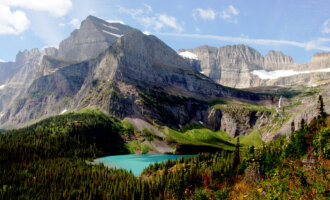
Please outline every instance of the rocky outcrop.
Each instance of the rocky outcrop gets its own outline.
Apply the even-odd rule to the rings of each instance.
[[[256,109],[254,110],[248,109],[237,105],[233,106],[230,106],[230,108],[220,109],[216,109],[212,108],[209,112],[208,123],[211,129],[216,130],[221,130],[225,132],[234,137],[241,135],[247,135],[251,132],[253,128],[259,129],[263,129],[270,121],[272,114],[270,111],[260,111]]]
[[[249,72],[260,68],[259,66],[263,63],[263,59],[262,55],[255,50],[245,45],[234,45],[232,46],[226,46],[219,49],[214,47],[206,46],[202,46],[190,51],[192,51],[197,56],[200,63],[200,72],[204,74],[219,83],[233,87],[243,87],[249,83],[253,77]]]
[[[16,57],[16,62],[10,63],[14,68],[19,69],[15,73],[6,80],[4,88],[0,90],[0,112],[3,112],[11,106],[25,93],[27,89],[34,79],[34,77],[39,65],[40,53],[37,48],[30,51],[25,50],[24,52],[19,52]]]
[[[293,64],[294,62],[291,56],[286,55],[281,52],[276,52],[278,51],[270,50],[266,55],[264,59],[264,65],[263,69],[268,70],[274,70],[285,69],[289,67],[289,65]]]
[[[101,19],[97,18],[93,16],[88,16],[81,24],[80,28],[72,32],[69,38],[66,39],[60,43],[58,56],[66,59],[80,61],[95,58],[101,53],[103,52],[120,37],[128,33],[137,30],[123,24],[115,23],[109,23]]]
[[[6,82],[13,77],[13,75],[19,71],[20,67],[22,67],[21,65],[17,65],[13,62],[0,62],[0,85],[5,85]]]
[[[279,137],[289,135],[291,132],[291,123],[294,122],[295,131],[300,128],[301,120],[304,119],[306,123],[309,123],[313,118],[318,116],[319,113],[318,108],[318,99],[319,95],[323,96],[325,107],[325,112],[330,113],[330,80],[328,82],[321,86],[316,89],[312,90],[313,92],[300,96],[291,99],[285,104],[290,105],[296,104],[294,103],[299,102],[301,103],[296,106],[288,106],[285,111],[286,114],[290,116],[290,117],[283,121],[277,126],[279,127],[274,127],[268,130],[263,134],[262,139],[265,141],[270,141],[275,139]],[[279,117],[283,119],[283,116]]]
[[[40,66],[37,72],[36,76],[39,77],[51,74],[52,73],[53,73],[59,69],[64,67],[67,66],[77,63],[76,61],[67,60],[57,57],[50,56],[46,55],[44,55],[41,60],[40,62]]]

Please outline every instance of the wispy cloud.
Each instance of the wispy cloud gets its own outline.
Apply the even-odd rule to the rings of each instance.
[[[229,5],[228,8],[222,11],[221,10],[220,17],[230,23],[234,23],[236,24],[238,23],[237,19],[234,19],[235,16],[239,14],[239,12],[233,5]]]
[[[61,27],[65,27],[65,23],[61,23],[63,22],[57,24],[59,25],[57,26]]]
[[[74,18],[69,22],[69,26],[70,25],[75,28],[79,28],[80,21],[76,18]]]
[[[175,17],[164,14],[154,13],[152,8],[150,5],[144,4],[144,8],[132,9],[127,8],[120,6],[119,7],[119,12],[122,13],[130,15],[133,19],[137,21],[146,28],[148,29],[152,29],[156,31],[165,30],[166,28],[170,28],[178,32],[182,32],[184,30],[183,26],[179,23]]]
[[[167,26],[173,28],[173,29],[178,31],[181,32],[183,31],[183,27],[177,23],[177,21],[175,17],[166,15],[167,14],[160,14],[162,15],[158,15],[158,19],[161,24],[163,24],[163,26]]]
[[[195,20],[197,20],[198,17],[202,18],[204,20],[215,20],[217,14],[216,14],[217,12],[215,10],[209,9],[195,8],[197,9],[193,9],[192,15]]]
[[[327,19],[323,24],[322,28],[322,32],[328,34],[330,33],[330,19]]]
[[[220,11],[214,10],[209,8],[207,9],[199,8],[193,9],[192,14],[192,15],[196,22],[199,18],[200,18],[204,20],[214,20],[218,17],[221,19],[226,21],[226,22],[238,24],[238,19],[237,21],[236,17],[239,13],[239,12],[233,5],[229,5],[227,8]]]
[[[191,38],[200,39],[205,39],[222,41],[235,43],[237,44],[241,43],[246,44],[251,44],[268,46],[281,45],[285,45],[298,47],[303,48],[306,50],[313,50],[330,51],[330,38],[320,38],[316,40],[312,40],[307,42],[299,42],[286,40],[282,40],[260,39],[255,39],[243,37],[238,37],[222,36],[216,35],[196,34],[174,33],[155,33],[153,34],[159,35],[177,37]]]

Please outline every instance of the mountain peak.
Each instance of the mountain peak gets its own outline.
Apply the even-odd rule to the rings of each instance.
[[[320,62],[330,60],[330,52],[322,52],[320,53],[315,53],[312,58],[312,62]]]
[[[171,48],[155,36],[143,34],[141,31],[136,30],[132,32],[125,35],[119,39],[117,41],[111,48],[114,49],[119,49],[124,52],[125,55],[129,55],[135,58],[137,57],[142,58],[149,64],[147,65],[152,65],[155,63],[161,63],[169,66],[182,68],[183,69],[187,69],[191,70],[188,64]]]
[[[59,48],[59,57],[65,58],[67,59],[80,61],[85,60],[91,59],[96,57],[114,43],[115,43],[117,39],[126,34],[136,30],[136,29],[129,27],[129,26],[117,23],[111,23],[91,15],[84,20],[83,20],[79,29],[77,29],[71,33],[70,37],[60,43]]]
[[[283,65],[288,65],[293,63],[294,62],[291,56],[286,55],[283,53],[279,51],[270,50],[266,55],[265,58],[265,66],[269,69],[276,69],[279,67],[283,67]]]

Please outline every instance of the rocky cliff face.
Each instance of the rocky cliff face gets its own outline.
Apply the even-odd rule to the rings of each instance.
[[[251,81],[253,77],[249,72],[253,70],[260,69],[260,65],[265,61],[262,55],[255,50],[245,45],[235,45],[231,46],[226,46],[219,49],[214,47],[206,46],[202,46],[190,51],[195,54],[200,62],[200,72],[204,74],[219,83],[222,84],[233,87],[243,87]],[[182,53],[185,50],[181,50]]]
[[[16,69],[15,73],[8,77],[3,87],[0,91],[0,113],[2,113],[13,104],[14,104],[16,100],[20,98],[34,79],[35,73],[37,70],[39,65],[40,53],[37,48],[30,51],[25,50],[24,52],[19,52],[16,57],[16,61],[10,64]]]
[[[264,59],[263,69],[268,70],[276,70],[288,68],[289,66],[290,65],[294,63],[293,59],[289,56],[284,54],[281,52],[279,52],[271,50],[266,55]]]
[[[132,31],[137,30],[123,24],[115,23],[109,23],[101,19],[97,18],[93,16],[88,16],[87,19],[82,22],[80,28],[72,32],[70,37],[60,43],[58,56],[66,59],[79,61],[86,60],[97,57],[101,53],[104,51],[120,37]]]
[[[291,57],[286,55],[281,52],[277,52],[272,50],[264,57],[254,49],[245,45],[235,45],[231,46],[226,46],[219,49],[214,47],[204,46],[198,47],[192,50],[180,50],[178,53],[188,51],[196,55],[197,59],[193,63],[200,62],[200,72],[209,77],[216,82],[229,87],[242,88],[281,85],[283,86],[288,85],[303,84],[308,86],[313,85],[315,81],[330,77],[330,75],[326,69],[330,69],[330,58],[329,53],[321,53],[315,54],[310,62],[306,63],[295,63]],[[192,59],[186,58],[188,63],[192,65]],[[262,75],[266,73],[267,77],[263,76],[255,75],[258,74]],[[198,69],[198,67],[192,66],[193,68]],[[277,76],[280,72],[282,76]]]
[[[14,62],[0,62],[0,85],[5,85],[6,82],[13,77],[13,75],[19,71],[20,67],[23,67],[18,65],[17,64],[16,66]]]

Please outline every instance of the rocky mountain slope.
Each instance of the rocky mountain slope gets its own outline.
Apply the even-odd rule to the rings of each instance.
[[[61,42],[58,49],[52,47],[46,48],[41,52],[37,49],[33,49],[29,51],[20,52],[16,55],[16,62],[0,63],[0,116],[4,115],[7,109],[15,105],[28,89],[34,80],[44,75],[47,75],[65,66],[70,65],[79,61],[95,57],[101,53],[112,44],[116,41],[116,39],[124,34],[136,30],[125,25],[114,23],[110,23],[92,16],[88,16],[82,23],[80,29],[75,30],[68,39]]]
[[[77,110],[87,107],[99,108],[104,112],[122,119],[131,116],[159,124],[177,128],[182,125],[196,122],[218,129],[223,115],[221,111],[216,111],[209,105],[208,101],[220,97],[240,99],[244,101],[251,101],[272,103],[273,97],[235,90],[216,84],[210,79],[194,70],[174,51],[156,37],[145,35],[138,31],[127,34],[118,39],[106,52],[102,53],[95,59],[74,64],[65,67],[61,67],[54,71],[35,80],[31,85],[24,96],[19,100],[17,104],[6,112],[1,121],[4,125],[19,124],[52,115],[60,114],[64,110]],[[237,132],[233,134],[246,134],[246,130]],[[245,119],[250,121],[250,116]],[[229,118],[234,116],[226,116]],[[228,119],[234,121],[236,119]]]
[[[330,78],[330,53],[319,53],[315,54],[310,62],[304,63],[295,63],[291,57],[286,55],[281,52],[277,52],[272,50],[267,53],[264,58],[259,52],[252,48],[245,45],[233,45],[231,46],[225,46],[218,49],[214,47],[207,46],[203,46],[188,50],[179,50],[179,54],[186,58],[188,63],[192,63],[194,68],[218,83],[226,86],[238,88],[244,88],[264,86],[272,86],[276,85],[281,86],[298,85],[313,85],[316,81]],[[188,52],[190,53],[195,57],[188,57],[184,55]]]

